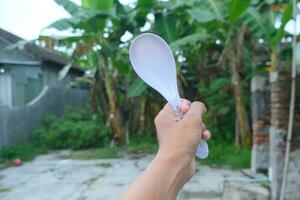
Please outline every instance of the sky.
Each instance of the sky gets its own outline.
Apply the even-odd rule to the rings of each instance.
[[[37,38],[42,31],[46,26],[59,19],[70,16],[61,6],[56,4],[54,0],[0,0],[0,28],[1,28],[19,36],[22,38],[29,40]],[[43,34],[60,34],[56,31],[52,30],[44,31],[43,30]],[[133,2],[137,0],[120,0],[121,3],[128,4]],[[81,0],[71,0],[79,5]]]
[[[55,21],[61,18],[68,17],[68,13],[61,7],[54,2],[54,0],[0,0],[0,28],[4,29],[25,39],[29,40],[37,38],[41,33],[48,35],[54,34],[56,35],[63,34],[67,34],[65,32],[60,33],[54,30],[44,30],[45,27]],[[293,24],[291,20],[286,27],[286,31],[293,32]],[[300,34],[300,14],[297,17],[297,29],[296,33]],[[120,0],[121,3],[127,4],[137,1],[135,0]],[[72,0],[79,5],[80,0]]]

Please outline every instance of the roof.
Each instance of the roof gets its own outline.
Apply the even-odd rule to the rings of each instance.
[[[67,65],[70,61],[70,59],[64,57],[60,52],[50,49],[39,46],[38,45],[28,44],[29,45],[25,45],[24,53],[25,53],[29,56],[34,58],[40,61],[48,61],[59,64],[60,65]],[[14,44],[20,41],[21,41],[25,40],[11,33],[0,28],[0,38],[2,38],[11,44]],[[84,70],[78,66],[73,64],[72,69],[83,72]]]

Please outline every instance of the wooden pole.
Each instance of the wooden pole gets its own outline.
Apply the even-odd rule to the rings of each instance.
[[[294,114],[295,106],[296,78],[296,42],[297,38],[296,29],[296,25],[297,5],[296,0],[293,0],[293,17],[295,21],[294,20],[293,41],[292,45],[293,51],[292,64],[291,91],[289,115],[288,128],[287,140],[285,153],[285,157],[283,175],[281,189],[280,196],[280,200],[284,200],[286,184],[287,173],[289,160],[289,157],[291,145],[292,132],[293,128]]]

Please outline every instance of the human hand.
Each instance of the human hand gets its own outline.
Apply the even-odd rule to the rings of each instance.
[[[199,143],[200,139],[209,140],[211,135],[210,131],[206,129],[205,125],[202,121],[202,116],[206,111],[205,105],[200,102],[193,102],[192,104],[188,101],[183,99],[180,107],[180,111],[186,115],[180,121],[176,121],[174,116],[174,112],[170,105],[166,104],[165,106],[155,118],[155,123],[159,145],[159,150],[157,156],[172,163],[172,167],[178,167],[181,172],[182,185],[187,181],[194,175],[196,167],[194,156]]]

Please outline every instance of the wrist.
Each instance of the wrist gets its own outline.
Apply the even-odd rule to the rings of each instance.
[[[165,195],[163,199],[169,200],[170,199],[175,199],[178,193],[183,186],[189,179],[193,174],[191,167],[185,160],[176,156],[173,156],[165,154],[159,151],[154,159],[152,163],[152,166],[160,171],[161,176],[159,176],[161,181],[163,181],[163,185],[165,193]]]
[[[164,163],[173,169],[174,169],[174,172],[179,173],[183,170],[191,163],[193,158],[189,158],[191,157],[187,155],[183,155],[182,153],[172,150],[172,151],[167,149],[159,148],[159,149],[155,158],[163,163]]]

